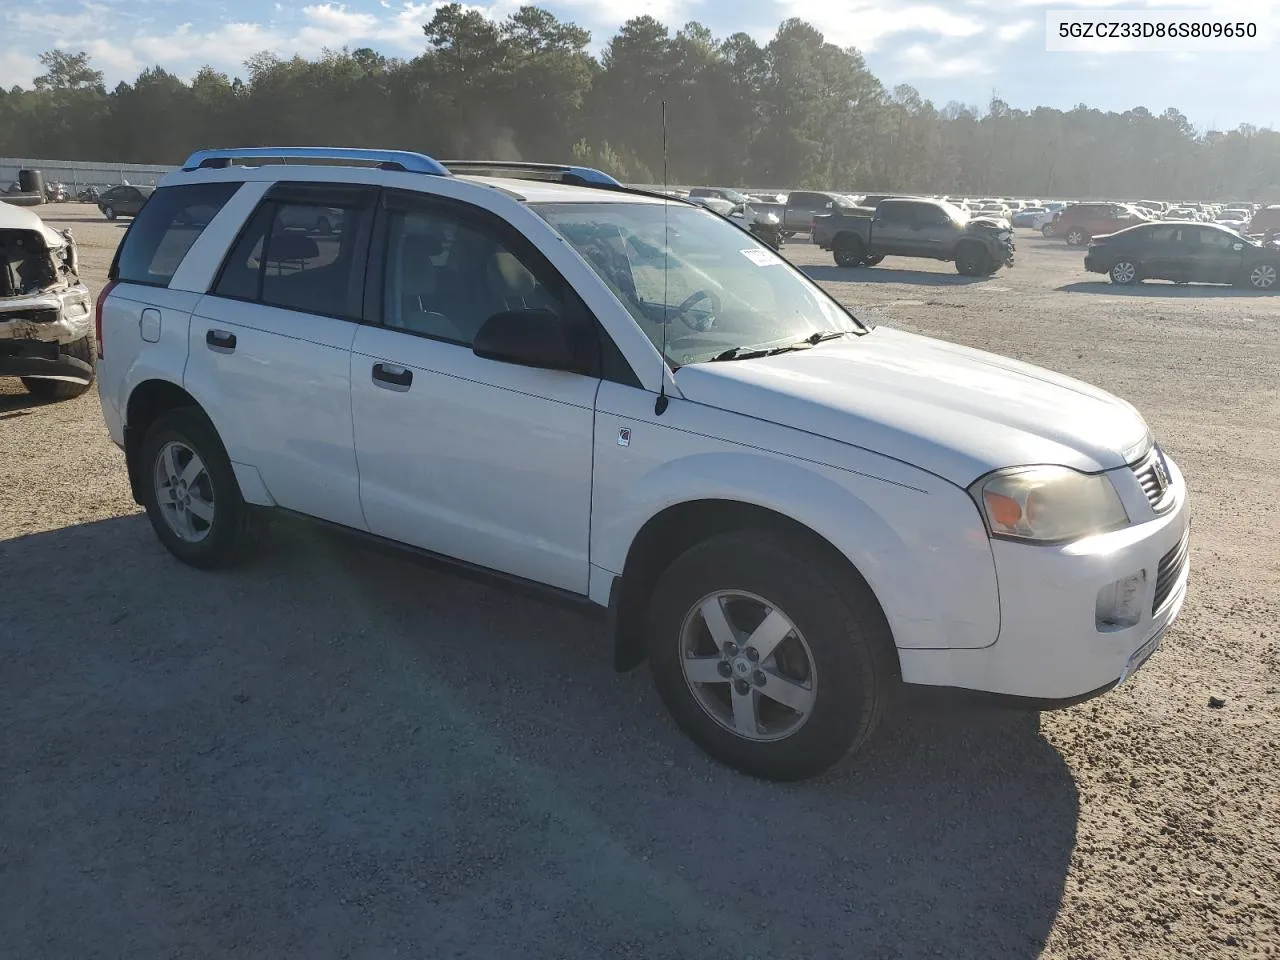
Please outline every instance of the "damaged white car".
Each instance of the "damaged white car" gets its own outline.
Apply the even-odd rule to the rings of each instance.
[[[50,400],[70,399],[84,393],[94,380],[96,356],[92,306],[89,290],[77,275],[77,248],[69,231],[60,232],[48,226],[33,211],[0,202],[0,377],[20,377],[27,390],[36,398]]]

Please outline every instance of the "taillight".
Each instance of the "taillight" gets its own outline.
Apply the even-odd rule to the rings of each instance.
[[[95,307],[95,336],[97,347],[97,358],[102,360],[104,356],[103,343],[103,310],[105,301],[118,282],[110,279],[102,288],[96,300]]]

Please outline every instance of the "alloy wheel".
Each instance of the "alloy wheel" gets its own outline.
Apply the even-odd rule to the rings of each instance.
[[[817,670],[813,654],[802,633],[782,610],[764,598],[744,591],[720,590],[703,597],[686,615],[679,636],[680,663],[687,686],[700,707],[722,727],[740,737],[754,741],[777,741],[795,734],[811,716],[816,704]]]
[[[1269,264],[1258,264],[1252,270],[1250,274],[1250,284],[1257,289],[1269,289],[1275,284],[1277,277],[1277,271],[1275,267]]]
[[[1130,284],[1135,281],[1137,274],[1136,266],[1131,262],[1126,260],[1122,260],[1114,264],[1111,270],[1111,277],[1115,283],[1125,285]]]
[[[189,543],[199,543],[209,535],[215,516],[215,507],[212,483],[204,463],[194,449],[177,440],[165,443],[156,459],[153,474],[156,501],[166,525],[182,540]]]

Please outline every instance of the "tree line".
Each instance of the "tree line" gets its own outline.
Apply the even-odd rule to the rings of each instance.
[[[597,58],[589,54],[590,32],[530,5],[496,23],[456,3],[440,7],[424,27],[424,51],[412,59],[389,58],[367,48],[325,52],[315,59],[260,53],[246,60],[243,78],[205,67],[188,83],[157,65],[108,91],[86,53],[52,50],[40,56],[45,71],[30,88],[0,89],[0,156],[176,164],[195,149],[212,146],[316,144],[402,148],[441,157],[578,162],[602,168],[626,181],[657,183],[663,174],[661,103],[667,102],[668,179],[671,183],[1018,196],[1257,200],[1280,202],[1280,132],[1248,125],[1199,135],[1179,110],[1106,112],[1091,107],[1016,109],[995,96],[983,107],[951,102],[940,108],[906,84],[887,89],[869,70],[857,49],[837,47],[802,19],[787,19],[764,46],[742,32],[721,39],[694,21],[674,31],[647,15],[626,22]]]

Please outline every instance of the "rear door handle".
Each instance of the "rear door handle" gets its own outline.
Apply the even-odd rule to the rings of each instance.
[[[226,352],[231,352],[235,350],[237,339],[234,333],[223,330],[211,329],[206,332],[206,343],[210,348]]]
[[[392,364],[382,363],[375,363],[372,368],[372,378],[375,383],[383,388],[403,392],[409,390],[413,379],[412,371],[404,367]]]

